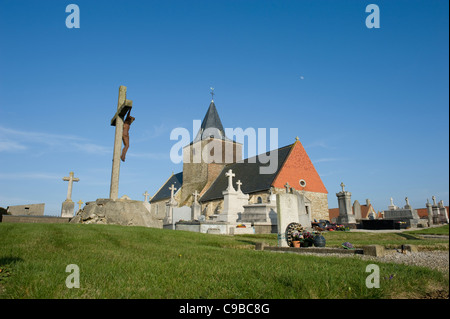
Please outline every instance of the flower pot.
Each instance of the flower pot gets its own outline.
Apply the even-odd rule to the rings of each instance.
[[[315,247],[325,247],[326,243],[326,241],[325,237],[321,235],[318,235],[314,237],[314,239],[313,243]]]
[[[301,247],[310,247],[312,246],[312,242],[308,241],[305,241],[301,243]]]
[[[296,248],[300,247],[300,241],[292,241],[293,248],[294,247],[298,247]]]

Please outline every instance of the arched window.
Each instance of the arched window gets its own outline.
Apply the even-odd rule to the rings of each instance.
[[[259,195],[257,198],[257,203],[260,204],[262,203],[262,199]]]

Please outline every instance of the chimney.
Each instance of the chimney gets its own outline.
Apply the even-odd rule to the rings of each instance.
[[[370,200],[371,199],[366,199],[366,205],[369,206],[371,205]]]

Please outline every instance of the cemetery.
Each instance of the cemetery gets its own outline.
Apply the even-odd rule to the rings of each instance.
[[[365,206],[351,200],[351,194],[341,182],[341,192],[336,193],[338,208],[334,217],[328,207],[328,192],[298,138],[292,144],[275,150],[277,171],[264,175],[259,174],[260,162],[250,159],[241,160],[239,143],[227,141],[213,100],[196,139],[184,149],[185,153],[193,152],[193,148],[208,145],[215,137],[203,134],[203,130],[214,129],[218,136],[216,145],[234,143],[232,163],[211,163],[208,156],[198,163],[184,162],[183,171],[172,175],[152,197],[146,190],[142,195],[144,199],[132,199],[126,195],[119,196],[120,166],[125,157],[127,149],[125,134],[131,122],[127,121],[134,102],[127,99],[125,86],[120,86],[117,109],[110,123],[115,129],[109,198],[99,198],[84,202],[79,199],[77,211],[72,196],[73,186],[82,187],[83,180],[72,171],[61,180],[67,183],[67,195],[61,206],[60,216],[45,216],[45,203],[12,206],[1,209],[0,240],[6,249],[0,250],[0,298],[296,298],[448,298],[448,209],[433,196],[426,204],[427,215],[420,217],[416,209],[412,208],[407,197],[405,206],[401,208],[391,203],[381,215],[375,213],[368,199]],[[57,271],[68,260],[80,266],[83,271],[82,289],[67,290],[62,284],[65,273]],[[367,275],[363,270],[369,262],[375,262],[382,270],[385,278],[381,289],[368,289],[364,283]],[[39,289],[28,289],[43,281],[36,273],[45,278]],[[103,272],[111,275],[106,281]]]

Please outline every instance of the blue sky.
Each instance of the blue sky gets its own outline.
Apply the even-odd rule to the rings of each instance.
[[[0,207],[46,202],[46,215],[59,215],[62,201],[66,199],[67,183],[61,180],[73,170],[80,181],[74,184],[72,199],[86,202],[109,196],[114,127],[109,124],[115,112],[119,85],[127,86],[136,119],[130,130],[131,143],[126,162],[121,165],[119,196],[125,195],[142,201],[144,191],[154,194],[169,176],[182,170],[182,165],[170,162],[169,151],[176,141],[170,141],[170,132],[178,126],[192,130],[192,120],[202,120],[210,103],[209,87],[215,87],[215,103],[224,127],[278,128],[278,146],[289,145],[298,135],[329,192],[329,208],[337,207],[336,193],[344,181],[354,200],[371,199],[376,210],[386,209],[392,196],[396,205],[403,206],[406,195],[414,208],[425,207],[426,199],[433,195],[449,204],[449,15],[448,1],[358,1],[250,1],[111,1],[57,0],[40,1],[0,0]],[[76,3],[80,9],[80,29],[68,29],[65,24],[67,4]],[[365,24],[367,4],[379,5],[381,28],[369,30]]]

